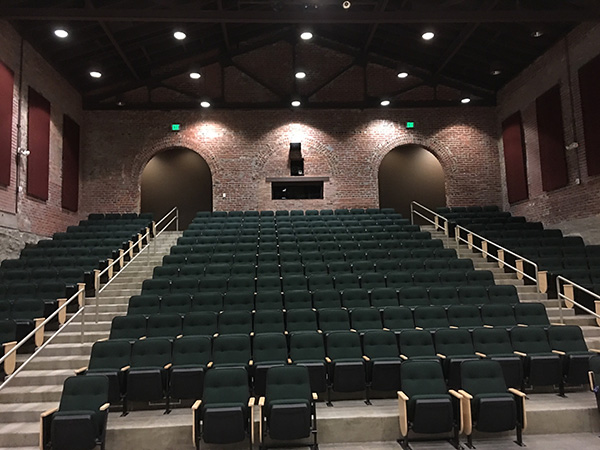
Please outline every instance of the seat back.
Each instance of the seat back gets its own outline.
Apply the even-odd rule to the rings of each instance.
[[[286,338],[284,334],[280,333],[264,333],[255,335],[253,341],[253,358],[254,364],[259,364],[262,362],[273,362],[275,361],[284,363],[288,357],[288,352]]]
[[[310,403],[311,397],[309,374],[307,367],[293,365],[279,366],[270,368],[267,373],[266,384],[266,402],[268,407],[275,402],[280,403],[287,401],[295,401],[304,400]]]
[[[401,333],[399,337],[399,345],[400,353],[408,358],[431,357],[435,357],[436,353],[433,341],[433,338],[430,332],[425,330],[406,330]]]
[[[199,311],[197,312],[188,312],[183,319],[182,328],[182,334],[185,336],[212,336],[218,331],[217,322],[217,313],[212,311]]]
[[[362,352],[358,333],[347,331],[339,331],[341,332],[331,333],[326,336],[326,348],[327,354],[332,361],[334,361],[341,359],[345,360],[348,359],[362,360]]]
[[[498,394],[507,392],[507,388],[502,369],[499,362],[487,359],[469,360],[461,363],[461,385],[463,389],[473,396],[484,394]]]
[[[248,376],[246,370],[242,368],[215,368],[207,372],[204,379],[203,402],[205,408],[209,407],[213,404],[239,404],[246,405],[250,396],[250,391],[248,381]]]
[[[146,334],[147,337],[161,337],[174,338],[182,333],[182,318],[180,314],[174,313],[169,314],[165,314],[153,315],[148,318]]]
[[[402,391],[410,398],[419,395],[442,395],[447,394],[447,390],[441,364],[437,361],[430,360],[424,361],[411,360],[401,363],[400,374]]]
[[[436,331],[434,338],[435,347],[437,352],[450,357],[458,355],[472,355],[475,353],[470,333],[465,329],[444,329]]]
[[[365,332],[363,339],[363,350],[365,355],[370,358],[397,358],[399,355],[398,347],[395,335],[393,332],[381,330],[382,331],[376,331],[374,330]]]
[[[187,365],[207,365],[211,359],[211,339],[206,336],[184,336],[175,340],[173,344],[172,355],[172,362],[174,366]]]
[[[83,377],[72,376],[66,379],[63,385],[63,389],[60,400],[59,411],[63,412],[76,411],[98,411],[101,406],[108,402],[109,392],[109,381],[107,377],[99,375],[92,375]]]
[[[315,331],[310,332],[299,332],[290,334],[290,357],[293,362],[312,361],[317,361],[324,362],[326,357],[323,335]]]
[[[232,335],[218,335],[213,341],[213,360],[215,365],[226,364],[234,364],[244,366],[251,360],[251,347],[249,335],[243,334],[236,334]]]
[[[131,362],[131,368],[144,367],[150,367],[163,368],[171,362],[171,342],[165,338],[155,338],[149,339],[135,341],[132,347]]]
[[[548,330],[548,339],[550,346],[553,350],[559,350],[567,353],[572,352],[587,352],[588,350],[581,328],[575,325],[570,325],[568,326],[551,326]]]
[[[125,340],[108,340],[106,341],[97,341],[92,347],[90,359],[88,366],[88,370],[96,370],[105,369],[118,370],[126,366],[130,365],[131,351],[131,345],[129,341]]]
[[[512,354],[513,350],[508,331],[506,329],[498,328],[479,328],[472,331],[472,335],[474,348],[476,352],[480,352],[491,356],[500,354],[507,355]]]
[[[513,350],[529,354],[536,354],[551,353],[551,348],[545,331],[540,327],[516,327],[510,330],[510,334]]]

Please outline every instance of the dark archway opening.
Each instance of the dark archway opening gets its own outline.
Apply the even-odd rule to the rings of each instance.
[[[176,205],[179,209],[179,219],[180,229],[185,229],[192,221],[197,211],[212,211],[212,179],[210,169],[205,160],[195,152],[185,148],[172,148],[157,154],[150,160],[144,169],[141,179],[141,212],[148,212],[153,213],[155,219],[160,219]]]
[[[438,159],[430,151],[419,145],[410,144],[398,147],[389,152],[382,160],[379,170],[379,202],[381,208],[393,208],[405,217],[410,219],[410,205],[412,201],[416,201],[432,209],[446,204],[445,177],[443,169]],[[425,223],[416,219],[416,223]]]

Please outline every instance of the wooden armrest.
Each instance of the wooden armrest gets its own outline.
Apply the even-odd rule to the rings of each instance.
[[[318,401],[318,394],[315,392],[313,392],[312,395],[312,400],[316,401],[317,399]]]
[[[105,411],[106,410],[110,407],[110,403],[107,402],[100,406],[99,410],[101,411]]]
[[[368,356],[364,355],[363,354],[363,359],[368,362],[370,361],[370,358]]]
[[[408,401],[409,399],[409,397],[402,391],[397,391],[398,400],[399,399],[400,399],[404,401]]]
[[[212,337],[215,338],[219,336],[219,333],[214,333]]]
[[[99,342],[108,341],[109,339],[107,336],[106,338],[102,338],[96,341],[97,342]]]
[[[176,336],[176,339],[179,339],[183,337],[183,334],[180,334]]]
[[[319,329],[316,331],[320,334],[323,334],[323,331]]]
[[[471,400],[473,399],[472,395],[471,395],[467,392],[461,389],[457,392],[460,394],[465,398],[469,400]]]
[[[406,356],[402,354],[399,355],[401,359],[406,360],[410,359]]]
[[[165,365],[164,368],[164,369],[168,369],[167,370],[171,368],[173,364],[171,363],[169,363]]]
[[[520,327],[529,327],[527,326],[529,325],[525,324],[518,323],[517,326]]]
[[[437,353],[437,356],[443,359],[446,359],[446,356],[440,353]]]
[[[41,413],[40,417],[43,418],[44,418],[52,414],[53,414],[58,411],[58,407],[54,407],[42,413]]]
[[[203,400],[196,400],[192,406],[192,410],[195,411],[199,409],[201,405],[202,401]]]
[[[421,327],[415,327],[416,330],[423,330],[423,328]]]
[[[148,337],[145,336],[142,336],[138,339],[140,340],[144,340]]]
[[[589,351],[595,353],[600,354],[600,349],[595,349],[591,348],[593,349],[589,349]]]
[[[352,329],[352,328],[348,331],[356,333],[358,331],[356,329]]]
[[[328,357],[326,355],[325,359],[327,363],[331,363],[333,361]]]
[[[124,372],[125,371],[129,370],[130,369],[130,365],[129,365],[122,367],[120,370]]]
[[[254,406],[256,402],[256,401],[255,397],[250,397],[248,403],[248,407],[254,407]]]
[[[451,326],[448,328],[453,329],[457,329],[460,327],[455,326]]]
[[[450,392],[448,393],[458,399],[462,399],[463,397],[460,393],[452,389],[451,389],[447,392]]]
[[[78,375],[83,373],[89,368],[86,366],[84,366],[75,370],[74,371],[75,374]]]
[[[207,368],[212,368],[213,364],[213,362],[211,361],[207,364]]]
[[[526,398],[526,394],[517,389],[513,388],[509,388],[508,391],[513,394],[520,397],[525,398]]]
[[[287,360],[288,364],[293,364],[293,362],[291,358],[288,358]]]
[[[484,324],[484,328],[495,328],[493,326]]]
[[[565,356],[566,354],[565,352],[557,350],[552,350],[552,353],[559,354],[557,355]]]
[[[590,388],[590,392],[591,390],[593,393],[595,386],[595,374],[592,370],[588,371],[588,379]]]
[[[487,355],[481,352],[475,352],[476,355],[482,358],[486,358],[487,356]]]
[[[390,331],[390,329],[386,327],[383,327],[383,330],[386,331]]]
[[[253,360],[249,360],[249,366],[252,366],[253,364]]]
[[[527,357],[527,354],[519,351],[514,351],[513,353],[519,356],[523,357]]]
[[[266,399],[264,396],[259,397],[258,406],[263,407],[265,405]]]

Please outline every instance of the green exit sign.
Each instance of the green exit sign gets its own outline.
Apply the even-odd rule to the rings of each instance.
[[[406,127],[407,129],[411,129],[415,127],[415,122],[409,121],[410,122],[406,122]]]
[[[175,124],[175,123],[171,125],[171,130],[174,131],[180,131],[181,124],[180,126],[180,124]]]

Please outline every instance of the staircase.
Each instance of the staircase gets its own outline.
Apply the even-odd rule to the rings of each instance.
[[[482,270],[488,270],[492,272],[494,276],[496,284],[510,284],[516,287],[521,302],[539,302],[544,304],[546,308],[550,322],[555,323],[560,322],[559,299],[549,299],[547,294],[540,294],[535,285],[526,285],[523,280],[519,280],[514,272],[505,272],[504,269],[499,268],[497,262],[493,261],[488,261],[482,257],[481,253],[469,250],[465,244],[458,245],[454,238],[449,237],[439,230],[435,230],[433,226],[421,226],[423,231],[429,231],[433,239],[441,239],[446,248],[454,248],[457,252],[459,258],[468,258],[473,260],[475,269]],[[563,302],[562,312],[565,324],[572,325],[577,325],[582,328],[586,342],[589,348],[600,348],[600,327],[597,326],[595,318],[587,314],[575,314],[575,309],[566,307]]]
[[[86,304],[83,343],[81,333],[81,315],[63,329],[39,355],[0,392],[0,449],[31,450],[39,448],[39,427],[40,413],[57,406],[60,399],[63,381],[73,374],[73,370],[88,365],[91,347],[97,340],[107,338],[110,331],[111,321],[114,316],[126,314],[129,296],[139,294],[143,280],[152,277],[153,268],[162,263],[162,258],[176,242],[182,232],[165,232],[151,242],[150,246],[122,271],[99,296],[85,299]],[[30,355],[17,355],[17,365],[25,360]]]

